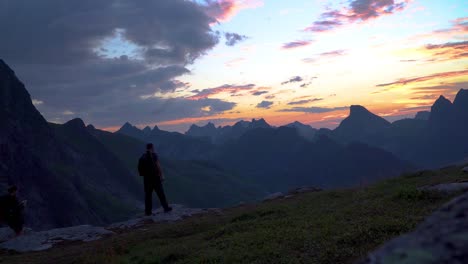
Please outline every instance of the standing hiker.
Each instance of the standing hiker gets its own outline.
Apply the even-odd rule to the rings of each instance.
[[[165,213],[172,211],[167,202],[163,187],[162,182],[164,178],[159,161],[158,155],[154,151],[154,147],[152,143],[148,143],[146,147],[146,151],[139,160],[138,166],[139,174],[144,177],[145,203],[145,214],[148,216],[152,215],[152,196],[153,190],[156,192],[163,208]]]
[[[26,201],[19,202],[17,195],[18,190],[17,186],[12,186],[8,188],[8,194],[0,198],[0,215],[1,220],[5,222],[10,228],[14,230],[17,236],[21,234],[23,230],[23,226],[24,222],[23,217],[23,212],[26,202]]]

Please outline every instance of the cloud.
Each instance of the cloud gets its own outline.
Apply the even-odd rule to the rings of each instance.
[[[265,94],[269,93],[267,92],[269,91],[253,91],[251,94],[254,96],[259,96]]]
[[[216,19],[217,21],[222,22],[228,21],[237,14],[240,10],[245,9],[257,8],[263,5],[263,0],[205,0],[205,10],[208,15]]]
[[[301,105],[314,102],[325,100],[322,98],[314,98],[312,99],[307,99],[295,101],[289,102],[288,105]]]
[[[313,42],[309,41],[304,40],[300,41],[296,41],[290,42],[283,44],[282,49],[293,49],[302,47],[310,45]]]
[[[376,87],[398,86],[403,86],[409,84],[422,82],[436,79],[453,77],[464,76],[468,74],[468,70],[462,70],[460,71],[442,72],[429,75],[411,78],[403,78],[393,82],[380,84],[377,84]]]
[[[300,76],[295,76],[293,77],[292,77],[288,80],[281,83],[281,85],[285,85],[290,83],[301,82],[303,81],[303,78]]]
[[[388,15],[404,10],[411,0],[353,0],[349,2],[349,6],[344,7],[340,10],[328,10],[320,15],[320,20],[315,21],[312,25],[303,30],[305,31],[316,32],[326,32],[345,25],[375,19],[381,16]]]
[[[233,46],[242,41],[246,40],[248,37],[244,35],[241,35],[236,33],[232,33],[226,32],[225,35],[226,42],[224,43],[228,46]]]
[[[346,110],[350,107],[347,106],[342,106],[344,107],[335,107],[331,108],[323,107],[295,107],[288,109],[284,109],[278,111],[282,112],[294,112],[313,113],[324,113],[337,111]]]
[[[340,49],[342,50],[336,50],[320,53],[316,55],[316,57],[309,58],[305,58],[304,57],[303,62],[308,63],[313,63],[318,61],[321,59],[329,59],[346,55],[347,54],[347,50],[346,50]]]
[[[428,51],[432,60],[442,61],[447,60],[455,60],[468,57],[468,41],[463,41],[461,42],[450,42],[442,44],[429,44],[424,47],[424,50]]]
[[[85,119],[87,123],[95,124],[99,123],[99,127],[109,127],[120,126],[126,121],[136,124],[150,124],[186,118],[194,118],[207,117],[219,114],[232,110],[237,104],[218,99],[211,99],[207,98],[198,100],[189,100],[185,98],[177,98],[165,99],[157,97],[153,97],[145,99],[141,99],[132,98],[123,103],[106,105],[105,107],[92,106],[88,109],[72,106],[67,112]],[[41,112],[51,113],[52,120],[59,122],[63,122],[67,121],[69,117],[57,113],[55,108],[51,108],[46,104],[40,106]]]
[[[211,96],[216,95],[222,93],[229,93],[233,95],[237,94],[239,91],[250,90],[254,88],[255,88],[255,84],[240,85],[236,85],[226,84],[218,87],[205,89],[192,96],[188,97],[187,99],[193,100],[197,100],[207,98]]]
[[[225,66],[228,67],[233,67],[237,66],[243,62],[247,60],[244,58],[236,58],[231,60],[230,60],[225,63]]]
[[[256,107],[259,108],[269,109],[271,106],[272,104],[273,106],[273,102],[269,101],[263,101],[259,103],[259,105],[258,103]]]
[[[452,21],[452,26],[449,28],[442,29],[433,31],[431,35],[447,35],[452,36],[460,34],[466,34],[468,31],[468,17],[461,17],[463,18],[458,18]]]
[[[44,102],[39,100],[33,99],[32,98],[32,102],[34,106],[38,106],[43,104]]]
[[[126,117],[125,106],[130,102],[134,102],[137,107],[140,98],[187,88],[189,84],[181,82],[176,78],[189,73],[187,66],[211,49],[219,42],[219,36],[210,27],[217,20],[206,14],[206,7],[192,1],[178,0],[139,1],[123,0],[104,0],[96,1],[58,2],[53,0],[33,1],[25,1],[19,0],[0,5],[0,31],[4,37],[0,43],[0,53],[23,81],[34,98],[45,103],[39,105],[41,111],[47,119],[55,118],[65,111],[70,111],[85,118],[86,116],[101,117],[103,122],[109,119],[98,113],[108,113],[116,117]],[[111,54],[112,47],[107,45],[116,40],[125,49],[116,54]],[[112,108],[115,112],[107,112],[107,108]],[[93,119],[99,126],[101,120]]]

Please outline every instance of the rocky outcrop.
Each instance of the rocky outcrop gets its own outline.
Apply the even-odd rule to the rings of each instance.
[[[449,193],[454,192],[464,191],[468,190],[468,182],[461,182],[457,183],[451,183],[441,184],[430,186],[425,186],[418,189],[422,190],[431,191],[436,191]]]
[[[372,253],[361,263],[370,264],[405,263],[423,263],[428,264],[449,263],[458,264],[467,263],[468,257],[468,194],[467,192],[447,204],[430,216],[411,233],[399,237],[385,244],[379,249]]]
[[[285,195],[284,194],[280,192],[278,192],[270,194],[263,198],[263,201],[269,201],[274,200],[285,197]]]

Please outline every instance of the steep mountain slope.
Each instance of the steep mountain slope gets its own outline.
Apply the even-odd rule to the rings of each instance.
[[[121,219],[122,213],[129,212],[119,203],[117,207],[114,194],[101,185],[90,185],[94,180],[99,178],[110,179],[112,173],[104,165],[94,161],[71,147],[60,138],[35,108],[32,103],[30,96],[23,85],[8,66],[0,59],[0,119],[2,123],[0,130],[0,174],[2,178],[2,190],[5,190],[7,184],[17,184],[20,189],[20,196],[29,201],[26,216],[28,225],[38,229],[74,225],[87,223],[100,224]]]
[[[285,125],[287,127],[295,128],[300,136],[301,136],[308,140],[314,140],[318,130],[308,125],[302,124],[301,122],[295,121],[295,122]]]

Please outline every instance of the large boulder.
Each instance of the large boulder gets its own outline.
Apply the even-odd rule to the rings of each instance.
[[[467,192],[447,204],[437,211],[416,228],[414,232],[404,235],[392,240],[384,245],[379,249],[369,255],[362,263],[371,264],[398,263],[425,263],[429,264],[444,263],[467,263],[468,257],[468,194]]]

